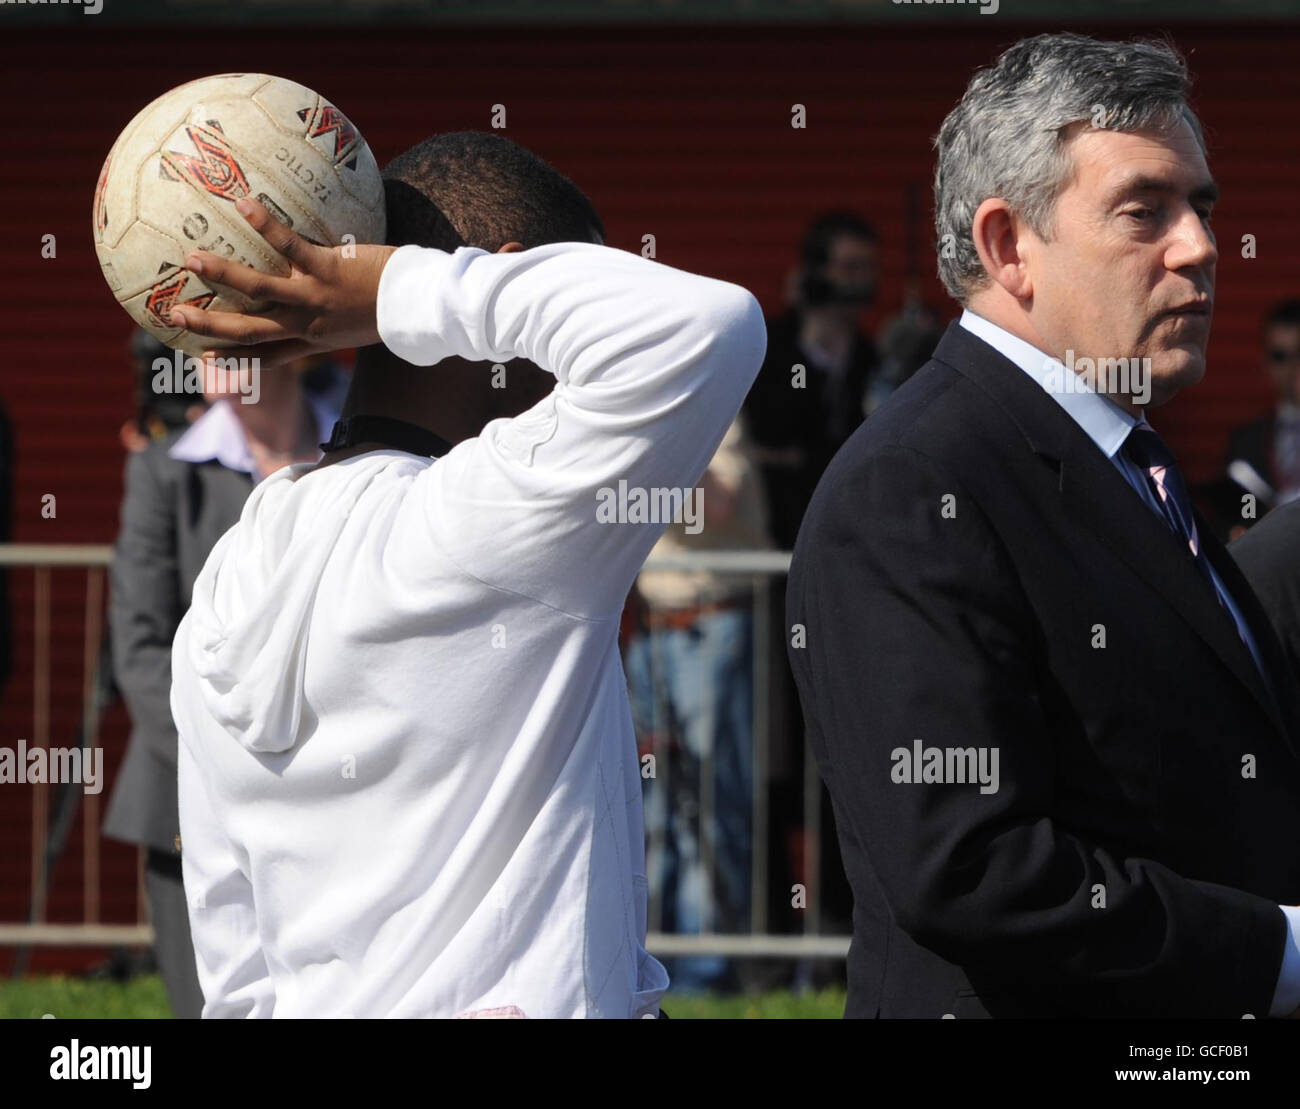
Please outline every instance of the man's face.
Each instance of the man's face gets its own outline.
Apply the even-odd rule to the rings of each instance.
[[[1084,129],[1070,142],[1074,174],[1057,199],[1051,242],[1030,235],[1025,252],[1032,289],[1032,313],[1036,328],[1054,354],[1064,358],[1069,350],[1076,359],[1150,358],[1150,402],[1157,405],[1203,377],[1214,295],[1217,250],[1208,219],[1217,192],[1190,124],[1185,121],[1169,136]]]
[[[1273,324],[1265,331],[1263,356],[1266,368],[1275,382],[1280,401],[1300,405],[1300,326],[1289,324]]]
[[[842,233],[835,236],[831,241],[824,273],[826,279],[842,289],[861,290],[862,300],[853,307],[859,309],[874,296],[878,278],[878,255],[875,243],[852,234]]]

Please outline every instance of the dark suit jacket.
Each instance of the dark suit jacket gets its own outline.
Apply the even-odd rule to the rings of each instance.
[[[813,748],[829,788],[855,902],[847,1016],[1267,1016],[1281,965],[1286,920],[1277,905],[1300,903],[1300,767],[1296,697],[1281,650],[1253,593],[1221,546],[1206,533],[1203,547],[1245,613],[1278,693],[1276,700],[1186,548],[1047,392],[988,345],[954,323],[929,362],[866,422],[835,459],[817,490],[796,546],[787,613],[796,633],[790,651]],[[986,795],[976,785],[896,783],[891,752],[918,739],[935,748],[998,748],[1000,788]]]
[[[1264,518],[1230,546],[1229,550],[1264,606],[1287,654],[1293,681],[1300,686],[1300,500],[1294,500],[1269,512]]]
[[[109,803],[103,829],[106,836],[175,853],[175,838],[179,833],[177,790],[177,737],[170,710],[171,644],[189,602],[194,582],[216,540],[235,523],[253,486],[251,477],[226,468],[214,461],[198,464],[171,459],[167,452],[178,436],[172,435],[127,458],[120,530],[111,574],[110,627],[115,678],[134,722],[130,742]]]

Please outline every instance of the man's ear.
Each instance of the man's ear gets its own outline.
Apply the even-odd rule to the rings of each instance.
[[[504,244],[498,249],[497,253],[509,253],[521,251],[525,249],[523,245],[515,240]]]
[[[1031,239],[1024,222],[1016,217],[1004,198],[987,198],[981,203],[972,220],[972,238],[984,268],[990,279],[1018,300],[1032,296],[1032,284],[1024,248]]]

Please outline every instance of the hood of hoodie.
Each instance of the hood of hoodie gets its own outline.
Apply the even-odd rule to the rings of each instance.
[[[306,463],[283,468],[260,483],[250,495],[238,523],[219,540],[195,583],[189,612],[188,663],[197,677],[206,711],[242,746],[256,752],[284,752],[297,743],[302,714],[304,669],[312,614],[324,569],[356,501],[376,475],[374,466],[349,466],[349,460],[334,465],[335,480],[321,482],[306,476],[314,464]]]

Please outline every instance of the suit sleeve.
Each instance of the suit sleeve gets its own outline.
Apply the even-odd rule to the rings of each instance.
[[[670,519],[636,523],[635,508],[620,509],[620,487],[635,497],[685,496],[697,481],[738,410],[761,362],[767,339],[761,312],[752,295],[738,286],[684,272],[626,252],[592,244],[562,243],[506,255],[465,248],[450,254],[414,247],[401,247],[384,269],[378,305],[380,335],[393,353],[423,366],[453,355],[475,362],[525,358],[556,377],[556,387],[538,404],[516,419],[491,421],[480,436],[460,445],[429,471],[434,541],[473,575],[578,616],[602,618],[616,613],[648,552]]]
[[[1036,623],[1005,550],[977,505],[953,476],[919,453],[900,446],[882,452],[853,470],[839,470],[798,552],[789,619],[805,624],[806,648],[790,650],[807,714],[826,751],[823,768],[841,820],[848,820],[900,928],[921,945],[962,968],[980,985],[1049,990],[1057,1003],[1080,1015],[1267,1015],[1279,973],[1286,922],[1278,905],[1252,894],[1180,875],[1162,864],[1080,836],[1056,819],[1056,738],[1040,702]],[[910,783],[897,780],[895,750],[911,750],[915,739],[930,747],[998,751],[997,790],[984,793],[978,784]]]
[[[202,1013],[203,1018],[257,1018],[273,1016],[275,992],[259,941],[252,887],[229,840],[221,828],[189,747],[181,742],[178,753],[178,788],[182,853],[182,869],[198,977],[205,1001]]]
[[[160,445],[128,456],[125,472],[125,494],[111,572],[110,621],[114,676],[125,700],[137,735],[166,766],[176,766],[176,732],[169,705],[171,678],[171,644],[183,613],[179,582],[174,494],[160,470],[165,458]]]

